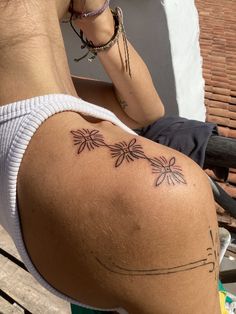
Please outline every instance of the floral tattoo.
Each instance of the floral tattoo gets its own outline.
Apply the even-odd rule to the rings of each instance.
[[[78,154],[79,154],[87,147],[89,151],[90,150],[94,149],[94,148],[102,146],[106,146],[104,142],[103,136],[100,134],[98,130],[93,130],[91,131],[87,129],[82,129],[84,130],[71,131],[72,135],[73,133],[74,141],[74,145],[78,145],[79,146],[78,150]]]
[[[143,149],[141,145],[137,143],[137,139],[134,138],[128,142],[124,141],[112,145],[108,145],[105,141],[103,136],[98,130],[80,129],[82,130],[71,131],[73,137],[74,145],[78,146],[77,154],[81,154],[85,150],[91,151],[97,148],[101,147],[105,147],[109,149],[112,157],[115,161],[115,167],[117,168],[126,162],[126,163],[133,162],[139,159],[143,159],[148,161],[152,168],[152,172],[157,175],[155,183],[156,186],[160,186],[164,181],[169,185],[183,184],[187,184],[187,183],[182,172],[182,168],[176,164],[176,159],[177,158],[173,157],[168,160],[163,156],[158,157],[150,158],[145,154]]]
[[[167,181],[169,185],[175,185],[175,183],[181,183],[185,184],[186,182],[182,173],[182,168],[174,164],[176,163],[176,157],[172,157],[169,161],[163,156],[159,157],[161,158],[154,158],[151,163],[152,163],[153,173],[157,173],[158,177],[156,181],[156,186],[158,186],[165,180]]]
[[[137,140],[136,139],[132,139],[128,144],[124,141],[114,145],[110,145],[109,147],[111,152],[112,157],[117,159],[116,160],[115,167],[119,167],[124,161],[125,160],[128,162],[133,161],[136,159],[146,159],[146,157],[142,149],[142,145],[136,144]]]

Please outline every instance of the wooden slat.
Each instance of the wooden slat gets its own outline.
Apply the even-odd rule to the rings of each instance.
[[[2,290],[19,304],[26,309],[32,313],[39,314],[46,313],[44,314],[64,313],[68,313],[68,306],[65,302],[51,294],[49,295],[48,291],[41,287],[29,273],[22,269],[2,255],[0,255],[0,286]]]
[[[0,226],[0,248],[2,249],[13,256],[19,260],[21,260],[21,259],[12,240],[6,231]]]
[[[0,254],[0,289],[12,299],[14,300],[24,308],[34,314],[55,314],[53,313],[67,314],[71,313],[69,304],[63,300],[55,296],[48,291],[39,284],[32,276],[32,275],[4,256]],[[12,240],[11,239],[4,229],[0,225],[0,248],[20,260],[19,254],[17,252]],[[5,314],[11,313],[13,312],[2,312]],[[0,314],[1,314],[1,304],[0,306]]]
[[[24,310],[23,309],[19,309],[21,308],[15,304],[12,304],[5,300],[4,298],[0,297],[0,314],[20,314],[24,313]]]

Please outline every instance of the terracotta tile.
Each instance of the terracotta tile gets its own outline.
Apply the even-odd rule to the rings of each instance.
[[[220,186],[222,186],[227,193],[233,197],[236,198],[236,186],[230,185],[232,184],[226,183],[218,182]]]
[[[231,138],[236,138],[236,130],[232,129],[231,129],[228,127],[220,126],[219,124],[218,128],[219,134],[223,136],[225,136]]]
[[[236,121],[236,112],[232,112],[226,109],[222,108],[207,107],[207,114],[209,115],[213,115],[221,117],[226,117]]]
[[[224,102],[222,102],[211,100],[206,98],[205,101],[206,106],[217,108],[225,109],[229,110],[229,104]]]
[[[200,44],[203,61],[203,76],[205,80],[205,103],[207,111],[207,121],[217,123],[220,135],[236,139],[236,13],[236,0],[195,0],[196,5],[199,13],[200,27]],[[218,221],[221,225],[233,227],[236,231],[236,220],[228,213],[218,206]],[[229,179],[229,183],[220,183],[225,190],[231,195],[236,198],[236,169],[230,169]],[[214,177],[213,173],[208,174]]]

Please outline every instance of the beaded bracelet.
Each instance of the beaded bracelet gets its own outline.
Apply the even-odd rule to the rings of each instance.
[[[94,60],[99,52],[103,52],[110,49],[113,45],[114,46],[117,42],[119,46],[119,38],[121,34],[123,39],[125,59],[125,65],[124,67],[126,72],[128,72],[129,76],[132,77],[131,73],[130,60],[128,45],[128,44],[124,27],[123,20],[123,14],[122,9],[118,7],[114,9],[116,10],[111,10],[113,17],[115,26],[114,27],[114,33],[111,39],[106,43],[102,45],[96,46],[93,43],[93,42],[84,37],[83,31],[78,32],[75,28],[73,24],[73,12],[70,19],[70,24],[75,33],[77,34],[80,39],[82,43],[81,49],[87,48],[88,52],[83,56],[73,60],[76,62],[78,62],[87,57],[89,53],[92,53],[92,56],[88,59],[90,62]]]
[[[84,12],[79,12],[75,11],[73,7],[74,7],[73,0],[71,0],[71,3],[69,8],[69,12],[72,13],[75,19],[79,18],[80,19],[84,18],[93,17],[97,16],[101,14],[109,7],[110,1],[111,0],[105,0],[105,1],[102,7],[92,11]]]

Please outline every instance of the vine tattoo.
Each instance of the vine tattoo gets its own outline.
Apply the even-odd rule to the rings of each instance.
[[[92,151],[99,148],[105,148],[109,150],[111,156],[114,160],[114,164],[116,168],[120,167],[131,162],[135,162],[141,159],[147,161],[152,169],[152,173],[156,175],[155,184],[157,187],[164,183],[173,186],[179,184],[187,184],[182,169],[179,165],[176,165],[176,158],[171,156],[170,160],[163,156],[155,157],[151,158],[146,155],[142,146],[137,142],[137,138],[133,138],[129,142],[123,141],[113,144],[107,144],[103,136],[98,129],[80,129],[78,130],[72,131],[74,145],[77,146],[77,151],[78,155],[82,154],[85,151]],[[202,258],[178,265],[173,265],[173,267],[165,268],[158,267],[152,268],[143,268],[143,269],[128,267],[124,267],[115,263],[109,258],[105,261],[96,256],[95,253],[91,252],[98,264],[105,269],[110,272],[125,276],[156,276],[167,275],[190,271],[199,268],[207,268],[209,273],[213,273],[217,280],[217,269],[216,265],[219,257],[218,246],[218,234],[214,236],[210,226],[209,228],[209,245],[203,254]]]
[[[81,130],[71,131],[73,137],[74,145],[78,146],[77,154],[80,154],[87,149],[89,151],[93,150],[100,147],[105,147],[110,150],[111,157],[115,160],[115,167],[117,168],[126,162],[126,163],[133,162],[139,159],[147,160],[152,168],[152,173],[156,175],[155,185],[158,187],[164,182],[168,184],[173,186],[177,184],[187,184],[187,183],[182,172],[182,168],[176,164],[176,159],[177,158],[173,157],[168,160],[163,156],[158,157],[150,158],[145,154],[143,149],[141,145],[137,143],[137,139],[134,138],[128,142],[124,141],[110,145],[106,143],[102,134],[98,130],[80,129]]]
[[[212,232],[210,228],[209,237],[210,246],[206,250],[204,254],[205,256],[201,259],[180,265],[167,268],[158,268],[160,267],[146,269],[142,269],[123,267],[111,261],[107,262],[103,261],[96,256],[93,256],[99,264],[104,268],[110,272],[121,275],[126,276],[156,276],[167,275],[184,272],[190,271],[195,269],[204,267],[208,267],[208,272],[213,273],[216,280],[217,278],[216,265],[217,261],[215,243],[212,236]]]

